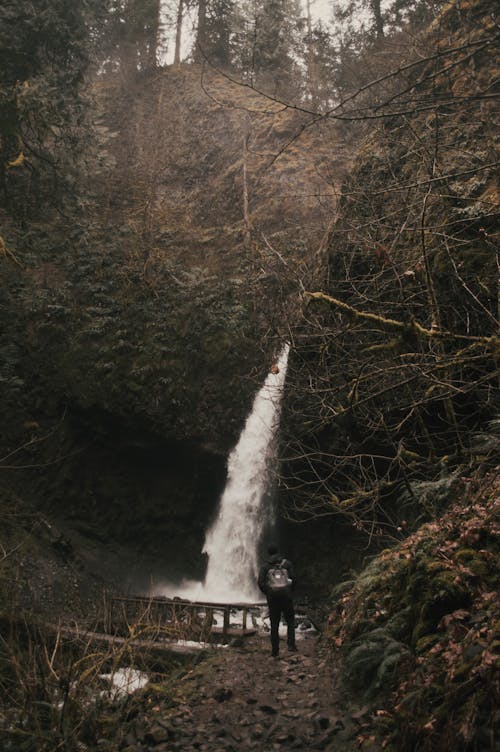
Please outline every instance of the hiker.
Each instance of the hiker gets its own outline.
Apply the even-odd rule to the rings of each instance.
[[[275,545],[269,545],[268,550],[268,558],[265,564],[260,569],[258,580],[258,585],[260,589],[266,596],[270,614],[272,657],[279,657],[279,626],[282,613],[287,623],[287,645],[289,651],[296,651],[295,636],[295,618],[292,594],[296,583],[291,562],[280,555]]]

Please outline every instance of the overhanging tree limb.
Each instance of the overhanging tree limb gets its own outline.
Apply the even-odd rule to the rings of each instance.
[[[312,300],[325,302],[337,308],[343,312],[358,319],[373,322],[385,329],[392,331],[396,330],[401,331],[412,329],[418,334],[429,338],[440,339],[455,339],[470,342],[481,342],[485,344],[491,344],[498,341],[498,335],[494,335],[483,337],[462,335],[444,330],[436,329],[427,329],[420,324],[414,319],[407,323],[392,319],[373,313],[358,310],[345,302],[321,292],[307,292],[303,295],[306,301]]]

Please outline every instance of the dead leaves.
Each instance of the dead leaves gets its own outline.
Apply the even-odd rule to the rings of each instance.
[[[440,739],[461,738],[469,742],[476,738],[478,718],[488,718],[489,706],[493,701],[494,676],[499,667],[500,619],[495,579],[498,559],[498,517],[500,478],[497,469],[487,474],[464,479],[455,504],[439,519],[422,526],[395,549],[384,550],[348,591],[342,595],[329,618],[329,638],[335,650],[349,651],[352,642],[376,626],[385,627],[389,620],[399,618],[414,574],[420,572],[427,583],[434,579],[453,584],[468,594],[467,604],[443,614],[419,655],[411,658],[407,668],[400,671],[401,680],[385,706],[373,712],[371,724],[363,725],[357,738],[358,747],[368,750],[373,739],[373,723],[390,723],[395,730],[388,737],[386,731],[382,748],[393,742],[392,734],[403,728],[411,728],[411,733],[429,740],[426,744],[441,744]],[[411,594],[413,607],[418,609],[420,590]],[[469,698],[463,709],[459,697]],[[406,638],[410,646],[411,637],[409,633]]]

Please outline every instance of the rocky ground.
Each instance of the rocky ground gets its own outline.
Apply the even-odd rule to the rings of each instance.
[[[141,709],[134,719],[126,738],[125,751],[170,752],[174,750],[202,750],[209,752],[260,750],[323,750],[348,752],[359,749],[375,751],[374,740],[363,734],[367,708],[347,711],[334,687],[335,674],[322,652],[320,641],[313,639],[300,641],[298,653],[289,653],[282,642],[282,653],[278,659],[271,658],[269,641],[264,637],[252,637],[240,648],[221,649],[185,673],[175,686],[175,701],[172,706],[172,694],[166,701],[158,685],[145,691]]]

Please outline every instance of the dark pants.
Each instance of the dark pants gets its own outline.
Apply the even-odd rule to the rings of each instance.
[[[267,598],[269,610],[271,629],[271,635],[272,655],[279,655],[279,626],[282,613],[287,623],[287,643],[289,648],[295,649],[295,619],[293,601],[289,595],[281,594],[277,595],[268,595]]]

